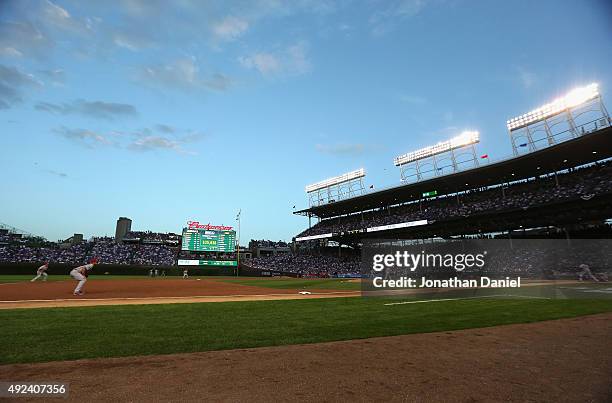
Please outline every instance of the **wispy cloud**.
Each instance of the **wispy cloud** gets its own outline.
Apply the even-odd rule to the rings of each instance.
[[[12,19],[0,19],[0,54],[9,57],[34,56],[39,57],[51,55],[57,49],[88,57],[108,57],[111,52],[119,50],[139,51],[149,48],[173,48],[190,49],[199,47],[203,44],[211,45],[214,49],[243,37],[262,20],[287,18],[300,14],[323,16],[333,12],[341,6],[329,0],[299,0],[295,1],[273,0],[239,1],[233,6],[225,7],[216,3],[193,0],[165,1],[161,0],[124,0],[117,2],[88,2],[87,7],[76,1],[31,0],[19,2],[3,2],[2,8]]]
[[[60,136],[87,148],[95,148],[101,146],[111,146],[117,144],[111,138],[111,136],[99,133],[91,130],[76,128],[72,129],[63,126],[54,130],[55,133]]]
[[[54,47],[54,41],[44,34],[34,25],[29,21],[6,21],[0,20],[0,49],[3,55],[7,56],[20,57],[26,55],[36,57],[40,57]]]
[[[196,155],[197,153],[187,148],[187,145],[201,140],[205,137],[203,133],[195,131],[180,133],[178,129],[167,125],[163,125],[157,124],[153,129],[147,128],[131,133],[132,139],[127,148],[133,151],[144,152],[158,150],[167,150],[176,152],[180,154]]]
[[[405,20],[416,16],[422,12],[432,0],[393,0],[391,1],[385,1],[376,5],[376,9],[369,19],[369,23],[371,27],[371,33],[376,36],[383,35],[391,31],[400,23]]]
[[[415,95],[402,94],[399,96],[399,100],[404,103],[412,105],[422,105],[427,104],[427,100],[423,97]]]
[[[45,169],[44,172],[64,179],[68,177],[68,174],[62,172],[49,169]]]
[[[158,136],[146,136],[136,140],[129,144],[129,148],[134,150],[141,151],[147,151],[155,149],[166,149],[178,151],[180,147],[177,141],[171,140],[166,137]]]
[[[249,27],[249,23],[245,19],[233,16],[228,16],[222,20],[213,24],[212,27],[212,31],[216,38],[227,41],[235,40],[236,39],[246,32]]]
[[[517,75],[517,79],[524,89],[530,89],[536,84],[537,80],[537,75],[533,72],[521,66],[516,66]]]
[[[2,46],[4,47],[0,47],[0,57],[13,57],[18,58],[23,56],[23,53],[13,47],[9,46]]]
[[[203,85],[207,88],[214,90],[220,91],[224,91],[228,89],[232,86],[234,82],[231,78],[226,75],[220,73],[216,73],[203,81]]]
[[[366,150],[366,146],[364,144],[358,143],[351,144],[347,143],[343,143],[341,144],[335,144],[331,145],[321,144],[316,144],[315,147],[316,151],[325,154],[337,155],[354,156],[363,154]]]
[[[38,70],[38,74],[48,82],[54,85],[62,85],[65,81],[65,71],[61,69],[44,69],[42,70]]]
[[[137,109],[132,105],[128,104],[99,101],[87,101],[82,99],[78,99],[68,103],[57,104],[45,102],[40,102],[35,105],[35,109],[52,113],[67,115],[76,114],[95,118],[99,119],[112,120],[116,118],[133,117],[138,115]]]
[[[198,131],[183,130],[164,124],[156,124],[152,128],[146,127],[138,130],[130,131],[121,131],[101,132],[87,129],[60,127],[54,130],[56,134],[79,145],[92,149],[102,147],[109,147],[138,152],[148,152],[157,150],[166,151],[172,151],[181,154],[195,155],[197,153],[187,147],[190,145],[196,143],[205,138],[204,134]]]
[[[25,54],[37,57],[45,56],[58,42],[52,38],[53,33],[64,33],[72,35],[76,38],[90,38],[94,33],[95,20],[87,18],[75,18],[63,7],[49,0],[42,1],[26,2],[21,3],[17,2],[12,4],[13,11],[19,16],[17,20],[11,21],[0,21],[0,49],[11,52],[16,55],[21,55]]]
[[[38,87],[42,85],[33,75],[24,72],[14,67],[5,66],[0,64],[0,109],[7,109],[18,103],[23,102],[23,93],[26,88],[31,87]]]
[[[187,91],[210,89],[220,91],[228,89],[232,85],[232,80],[228,77],[219,73],[215,73],[206,78],[200,71],[199,66],[193,58],[179,59],[169,64],[149,66],[141,68],[138,72],[137,77],[140,81],[155,87],[162,87]]]
[[[171,126],[164,124],[157,124],[156,126],[155,124],[156,131],[157,130],[160,132],[168,134],[172,134],[176,132],[178,130],[177,129]]]
[[[254,69],[263,75],[268,76],[282,74],[296,75],[308,73],[312,68],[312,64],[308,56],[309,45],[306,42],[302,41],[289,46],[282,51],[274,52],[257,52],[247,56],[243,56],[238,59],[242,66],[248,69]]]
[[[134,28],[118,28],[109,33],[109,35],[112,39],[112,43],[118,47],[132,51],[139,51],[154,46],[154,40],[146,33]]]
[[[68,11],[60,6],[48,0],[44,0],[42,3],[42,16],[45,21],[50,24],[61,29],[78,31],[86,27],[85,25],[74,19],[72,17]]]
[[[254,69],[258,70],[261,74],[266,75],[277,73],[281,70],[281,63],[277,56],[270,53],[259,52],[261,53],[255,53],[249,56],[241,57],[239,58],[239,62],[245,67],[250,69]]]

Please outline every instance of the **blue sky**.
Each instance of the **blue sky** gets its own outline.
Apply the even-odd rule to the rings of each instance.
[[[579,85],[598,82],[606,100],[612,85],[612,8],[603,1],[480,1],[442,0],[356,1],[262,0],[221,2],[133,0],[101,2],[23,0],[0,2],[0,221],[56,241],[78,231],[86,236],[112,234],[117,216],[132,217],[135,230],[179,231],[187,220],[233,225],[237,210],[242,209],[242,238],[289,239],[307,226],[307,219],[291,215],[293,205],[307,206],[304,185],[362,167],[367,170],[367,184],[378,188],[399,183],[399,174],[392,161],[394,156],[449,138],[468,128],[481,131],[478,151],[495,159],[511,154],[505,120],[528,111]]]

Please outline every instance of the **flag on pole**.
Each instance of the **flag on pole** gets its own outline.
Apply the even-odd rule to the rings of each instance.
[[[237,214],[236,219],[237,222],[240,218],[241,212],[241,208]]]

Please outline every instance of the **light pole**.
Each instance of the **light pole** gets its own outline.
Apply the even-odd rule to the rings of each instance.
[[[238,278],[239,274],[240,254],[240,234],[241,214],[241,209],[240,209],[236,217],[236,219],[238,223],[238,229],[237,244],[236,242],[237,248],[237,260],[236,275]]]

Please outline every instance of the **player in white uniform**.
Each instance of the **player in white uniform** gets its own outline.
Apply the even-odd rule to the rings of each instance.
[[[188,277],[188,270],[186,269],[184,269],[183,274],[183,279],[188,279],[189,275]]]
[[[37,269],[37,274],[31,281],[31,282],[35,282],[37,280],[42,277],[43,280],[41,281],[46,281],[48,276],[46,272],[48,270],[49,262],[45,262],[44,264]]]
[[[599,278],[598,280],[593,274],[590,269],[590,266],[586,264],[582,264],[578,267],[582,270],[581,271],[578,275],[579,277],[579,281],[583,281],[585,277],[590,280],[597,282],[599,282]]]
[[[80,266],[71,270],[70,275],[73,279],[77,280],[78,282],[73,294],[76,295],[83,295],[82,289],[87,280],[88,274],[93,268],[96,263],[99,261],[95,258],[90,260],[88,264]]]

